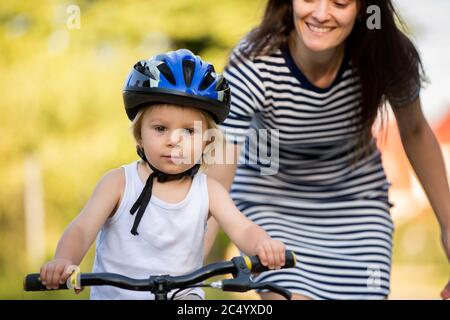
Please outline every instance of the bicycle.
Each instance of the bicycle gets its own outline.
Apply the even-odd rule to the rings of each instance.
[[[172,295],[171,300],[182,290],[195,287],[212,287],[223,291],[244,292],[252,290],[268,290],[277,293],[290,300],[292,296],[290,291],[280,286],[270,282],[255,283],[250,277],[252,273],[259,273],[271,270],[267,267],[263,266],[257,256],[238,256],[229,260],[210,264],[188,274],[180,276],[161,275],[151,276],[147,279],[136,279],[113,273],[86,273],[74,272],[68,279],[66,284],[60,285],[57,290],[78,288],[90,286],[113,286],[124,289],[139,291],[149,291],[155,295],[155,300],[168,300],[168,293],[175,289],[179,289]],[[24,291],[43,291],[52,290],[45,287],[40,280],[40,274],[35,273],[26,275],[23,282]],[[296,261],[295,254],[291,251],[286,251],[285,256],[285,264],[282,268],[290,268],[295,267]],[[212,277],[227,274],[232,274],[233,278],[217,281],[207,284],[199,284]]]

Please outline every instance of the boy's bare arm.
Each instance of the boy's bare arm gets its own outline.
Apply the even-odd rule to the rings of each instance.
[[[214,179],[222,184],[226,190],[230,190],[234,178],[241,149],[241,147],[237,145],[229,144],[225,144],[225,151],[227,163],[221,164],[216,164],[212,166],[207,169],[206,173],[209,177]],[[219,230],[219,226],[217,222],[213,216],[211,216],[208,221],[208,226],[207,231],[205,236],[204,255],[205,259],[208,255],[213,245]]]
[[[70,265],[79,265],[91,245],[95,239],[98,232],[107,219],[114,211],[117,207],[121,194],[125,184],[123,169],[119,168],[108,172],[99,182],[94,190],[92,195],[81,212],[66,229],[58,244],[53,260],[46,264],[41,269],[41,281],[48,283],[47,288],[56,288],[58,284],[66,280],[68,276],[64,270]]]
[[[64,233],[59,243],[55,254],[55,258],[67,258],[71,260],[76,264],[79,264],[95,239],[100,229],[107,219],[113,212],[117,206],[125,183],[124,178],[123,169],[119,168],[110,171],[104,175],[95,188],[92,195],[78,216],[71,223]]]
[[[243,252],[248,255],[253,255],[257,254],[260,258],[263,265],[267,265],[271,268],[277,268],[284,265],[285,246],[282,242],[272,239],[263,229],[243,215],[234,204],[227,191],[221,184],[213,179],[208,179],[208,189],[210,196],[210,210],[212,215],[230,238],[233,243]]]

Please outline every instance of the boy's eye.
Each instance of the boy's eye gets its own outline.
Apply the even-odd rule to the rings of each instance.
[[[191,135],[195,133],[195,130],[192,128],[185,128],[184,131],[185,134]]]
[[[154,129],[155,131],[160,132],[160,133],[165,131],[166,128],[163,126],[155,126]]]

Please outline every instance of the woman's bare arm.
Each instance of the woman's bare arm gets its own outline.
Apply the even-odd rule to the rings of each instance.
[[[445,166],[441,149],[435,136],[424,116],[421,109],[420,99],[418,99],[411,105],[405,108],[393,108],[397,121],[403,146],[410,163],[428,198],[439,223],[441,230],[441,238],[445,254],[450,262],[450,193]],[[450,280],[445,286],[441,293],[442,299],[450,299]]]
[[[435,213],[442,229],[450,229],[450,192],[442,153],[438,142],[423,114],[421,108],[420,100],[418,98],[412,105],[402,108],[393,108],[396,118],[403,146],[409,161],[426,194]]]

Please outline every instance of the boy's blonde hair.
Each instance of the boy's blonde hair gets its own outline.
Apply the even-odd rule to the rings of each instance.
[[[200,109],[196,109],[202,114],[207,123],[208,137],[206,137],[210,142],[207,144],[203,152],[200,165],[199,172],[204,172],[207,168],[215,163],[217,158],[222,156],[226,141],[223,133],[209,113]],[[139,110],[136,116],[132,122],[130,129],[137,145],[139,145],[142,139],[141,135],[141,131],[143,115],[152,107],[157,106],[165,106],[169,104],[158,104],[156,105],[151,105],[143,107]]]

